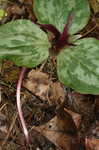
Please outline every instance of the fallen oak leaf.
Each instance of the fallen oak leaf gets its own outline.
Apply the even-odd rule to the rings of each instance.
[[[81,115],[72,111],[65,108],[64,109],[65,111],[69,113],[72,117],[74,121],[77,128],[78,130],[81,124]]]
[[[64,111],[64,106],[62,106],[58,109],[57,110],[57,122],[58,130],[62,131],[71,135],[77,135],[77,128],[72,118],[72,117],[68,112]],[[59,125],[58,123],[59,121]]]
[[[73,121],[71,116],[66,112],[64,110],[64,109],[62,110],[58,110],[58,112],[56,116],[44,125],[43,125],[36,127],[34,126],[31,128],[39,132],[44,136],[50,140],[52,142],[58,147],[62,150],[79,150],[79,139],[77,134],[77,130],[75,125]]]

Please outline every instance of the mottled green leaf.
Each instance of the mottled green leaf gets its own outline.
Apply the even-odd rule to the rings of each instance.
[[[77,46],[69,48],[65,48],[57,57],[57,68],[58,76],[61,82],[62,82],[66,85],[72,88],[81,93],[95,94],[99,94],[99,41],[93,38],[86,38],[84,39],[79,40],[74,44],[77,44]]]
[[[13,21],[4,25],[0,26],[0,59],[8,59],[13,61],[16,65],[21,66],[34,67],[41,63],[43,61],[47,58],[49,54],[48,50],[50,46],[46,33],[43,32],[38,26],[34,24],[31,21],[27,20],[23,20],[25,19],[21,20]]]
[[[40,23],[49,24],[55,25],[60,31],[63,31],[64,26],[66,23],[67,22],[67,18],[71,11],[73,11],[75,15],[74,19],[73,20],[72,25],[70,29],[70,33],[73,34],[82,29],[87,23],[89,19],[90,13],[89,5],[87,0],[34,0],[34,11]]]

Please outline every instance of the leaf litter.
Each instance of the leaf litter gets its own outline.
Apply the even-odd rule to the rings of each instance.
[[[30,138],[30,145],[28,146],[26,145],[24,136],[21,130],[21,127],[19,119],[17,115],[16,103],[15,99],[16,83],[18,79],[18,75],[20,72],[20,68],[15,66],[11,61],[5,61],[1,67],[0,82],[0,91],[1,95],[0,104],[0,150],[15,150],[22,149],[44,150],[98,150],[99,148],[99,96],[88,95],[80,94],[71,90],[67,87],[63,86],[57,79],[57,75],[50,61],[45,64],[41,71],[39,67],[33,70],[28,70],[24,81],[22,90],[21,95],[22,107],[27,126],[29,130]],[[13,19],[25,18],[29,18],[31,20],[36,21],[35,16],[32,10],[32,0],[28,0],[26,1],[22,0],[14,1],[12,0],[2,4],[2,8],[6,11],[7,15],[0,21],[1,24],[5,23]],[[98,17],[99,11],[99,4],[98,0],[89,0],[92,11],[90,20],[88,24],[80,33],[83,37],[86,36],[90,37],[91,36],[95,37],[99,40],[99,21]]]

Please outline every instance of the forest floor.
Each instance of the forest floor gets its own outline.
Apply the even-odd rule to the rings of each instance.
[[[34,69],[28,69],[25,75],[21,92],[21,96],[22,108],[27,127],[29,131],[30,140],[28,145],[26,145],[25,138],[21,126],[19,117],[17,112],[16,99],[16,86],[21,69],[20,67],[15,66],[12,62],[8,61],[4,61],[0,69],[1,70],[0,75],[0,150],[99,150],[99,95],[86,95],[78,93],[60,83],[57,77],[55,62],[53,66],[53,61],[49,58],[45,64],[41,65]],[[33,8],[32,0],[11,0],[7,1],[3,0],[0,3],[0,8],[5,10],[8,15],[0,20],[0,24],[3,24],[12,20],[24,18],[36,21],[36,18],[33,12]],[[94,37],[99,39],[99,0],[89,0],[91,9],[91,15],[89,23],[87,25],[80,33],[84,37]]]

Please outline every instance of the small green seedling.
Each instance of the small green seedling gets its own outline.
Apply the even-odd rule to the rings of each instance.
[[[38,21],[36,24],[28,20],[18,20],[10,22],[0,27],[0,60],[7,59],[13,61],[17,65],[31,68],[35,67],[40,64],[47,59],[50,53],[56,55],[57,65],[57,71],[60,82],[68,86],[81,93],[92,94],[99,94],[99,41],[94,38],[85,38],[81,39],[73,38],[76,40],[71,41],[72,37],[76,37],[76,35],[80,30],[84,28],[88,21],[90,17],[90,10],[89,5],[87,0],[34,0],[34,11]],[[19,114],[23,127],[24,133],[28,142],[28,133],[24,122],[20,105],[20,89],[23,76],[24,72],[25,72],[25,68],[23,68],[18,84],[17,89],[17,102]],[[48,38],[51,34],[52,38]]]
[[[0,21],[3,17],[7,16],[7,13],[2,9],[0,9]]]

